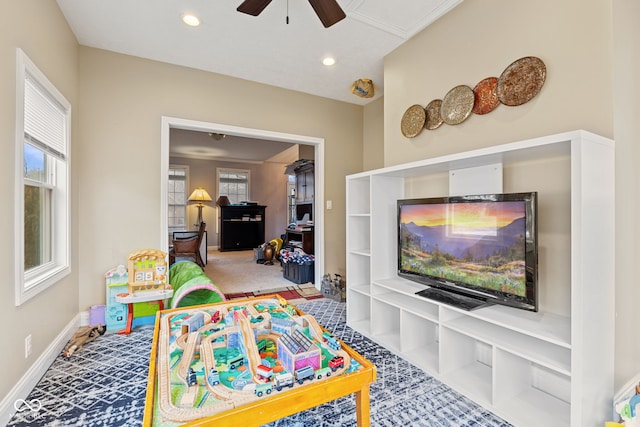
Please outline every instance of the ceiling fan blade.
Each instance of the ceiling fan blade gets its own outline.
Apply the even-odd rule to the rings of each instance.
[[[336,0],[309,0],[309,2],[313,8],[315,12],[321,21],[325,28],[329,27],[340,21],[346,17],[345,13],[339,5]]]
[[[253,16],[257,16],[270,4],[272,0],[246,0],[238,6],[237,11],[248,14]]]

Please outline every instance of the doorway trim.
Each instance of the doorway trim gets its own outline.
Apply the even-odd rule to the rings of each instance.
[[[316,288],[320,289],[321,279],[324,268],[325,255],[324,240],[324,150],[324,138],[285,133],[259,129],[241,127],[179,118],[166,116],[162,116],[161,125],[161,141],[160,154],[161,168],[160,206],[161,218],[160,222],[161,232],[161,247],[168,251],[169,242],[168,235],[168,213],[167,206],[168,174],[170,151],[170,129],[177,129],[221,133],[229,135],[265,140],[284,142],[295,144],[310,145],[314,147],[315,176],[314,181],[314,251],[317,255],[315,259],[314,274],[314,283]]]

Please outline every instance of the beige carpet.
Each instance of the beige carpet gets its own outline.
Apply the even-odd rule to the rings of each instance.
[[[244,251],[229,251],[221,252],[217,250],[209,250],[205,273],[224,294],[233,294],[247,292],[260,293],[267,291],[295,286],[304,289],[315,290],[312,284],[299,286],[283,277],[283,273],[279,261],[271,265],[257,264],[252,250]]]

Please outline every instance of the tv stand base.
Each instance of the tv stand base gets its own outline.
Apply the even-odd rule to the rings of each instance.
[[[492,303],[484,299],[476,298],[447,291],[431,287],[415,293],[416,295],[455,307],[469,311],[492,305]]]

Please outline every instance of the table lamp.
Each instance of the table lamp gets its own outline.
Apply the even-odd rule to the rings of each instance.
[[[208,202],[213,200],[203,187],[197,187],[188,198],[188,201],[197,201],[198,214],[196,226],[197,228],[201,224],[203,220],[202,213],[202,209],[204,205],[203,202]]]

